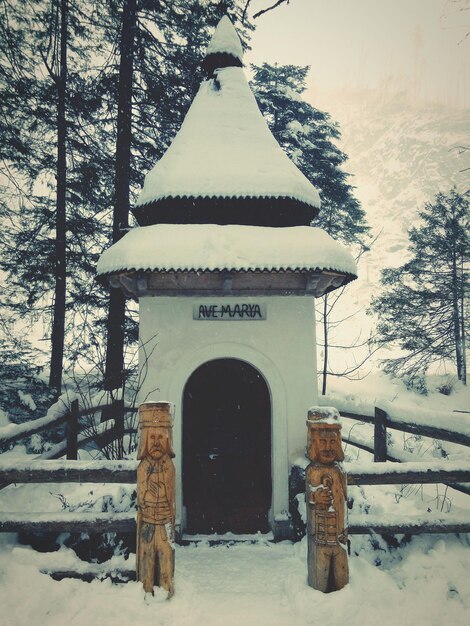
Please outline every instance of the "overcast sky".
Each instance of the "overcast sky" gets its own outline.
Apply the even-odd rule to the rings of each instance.
[[[252,38],[252,52],[247,55],[247,62],[259,63],[263,61],[304,65],[311,65],[309,99],[323,98],[328,91],[353,87],[377,89],[392,82],[400,89],[405,87],[412,91],[415,100],[437,100],[453,106],[466,107],[470,106],[470,36],[465,40],[465,35],[470,29],[470,0],[291,0],[289,5],[284,5],[256,19],[257,29]],[[269,4],[268,0],[252,0],[252,6],[257,10]]]

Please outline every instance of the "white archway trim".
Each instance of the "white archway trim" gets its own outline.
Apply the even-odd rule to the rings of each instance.
[[[271,397],[272,474],[273,486],[272,507],[270,513],[271,526],[277,517],[282,518],[288,513],[288,452],[287,397],[284,382],[274,362],[266,355],[250,346],[238,343],[221,342],[213,343],[188,353],[181,359],[172,370],[167,389],[162,391],[165,396],[175,399],[176,405],[174,431],[174,443],[176,455],[175,463],[177,474],[177,510],[182,512],[182,412],[184,388],[189,378],[195,370],[206,362],[217,359],[238,359],[246,362],[258,370],[265,380]],[[180,516],[179,522],[183,528],[185,523],[184,516]]]

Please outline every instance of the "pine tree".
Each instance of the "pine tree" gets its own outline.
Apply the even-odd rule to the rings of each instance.
[[[8,274],[7,289],[8,303],[16,313],[28,317],[32,311],[49,314],[51,305],[50,292],[54,290],[56,264],[57,260],[56,239],[60,238],[63,247],[65,225],[67,232],[67,246],[69,291],[75,291],[82,278],[83,257],[82,250],[86,240],[86,250],[93,249],[93,217],[96,213],[96,195],[91,203],[93,210],[89,222],[85,216],[86,198],[93,187],[86,175],[93,167],[92,145],[89,139],[91,110],[100,107],[87,82],[88,49],[84,43],[90,31],[77,22],[77,14],[69,13],[69,54],[74,71],[67,75],[67,100],[64,96],[64,69],[60,70],[60,14],[67,3],[63,1],[29,3],[20,0],[8,6],[8,16],[4,23],[0,84],[4,140],[1,153],[2,171],[8,175],[3,194],[2,269]],[[56,237],[56,206],[60,195],[61,215],[61,237]],[[60,171],[58,177],[57,140],[59,125],[62,129]],[[68,210],[64,226],[65,172]],[[64,117],[67,117],[67,142],[64,136]],[[72,7],[78,13],[80,5],[77,1]],[[59,195],[56,180],[61,182]],[[60,104],[60,121],[57,113]]]
[[[460,194],[454,189],[447,194],[439,193],[433,202],[425,204],[424,209],[418,212],[421,223],[409,230],[409,260],[400,267],[383,270],[381,281],[383,293],[372,301],[371,311],[378,315],[378,330],[381,343],[391,347],[399,347],[403,353],[399,356],[384,360],[384,370],[392,375],[404,377],[410,384],[417,384],[431,367],[453,363],[459,380],[466,384],[466,342],[468,335],[466,320],[468,315],[470,276],[470,219],[468,194]]]
[[[3,187],[0,202],[0,266],[3,283],[2,314],[30,321],[43,321],[46,335],[50,334],[57,254],[55,246],[56,189],[57,88],[50,76],[44,58],[50,66],[51,10],[60,5],[61,0],[40,0],[33,4],[26,0],[4,3],[5,18],[0,24],[0,95],[2,144],[0,154]],[[69,365],[78,360],[102,367],[108,295],[94,280],[98,256],[112,241],[113,204],[118,193],[114,194],[118,104],[119,50],[118,42],[123,0],[100,2],[76,0],[69,4],[67,100],[66,116],[67,120],[66,313],[65,341],[66,360]],[[162,154],[178,129],[199,83],[199,64],[214,27],[225,10],[236,20],[241,14],[237,2],[187,1],[158,2],[139,0],[137,4],[137,20],[132,91],[132,145],[128,185],[131,204],[142,185],[144,175]],[[125,344],[137,341],[136,318],[127,314],[124,324]]]
[[[280,145],[303,173],[318,190],[321,198],[321,209],[313,224],[322,228],[336,239],[353,247],[358,256],[367,248],[368,230],[364,211],[353,193],[353,188],[348,181],[349,174],[342,169],[347,157],[335,144],[341,138],[338,124],[332,121],[328,113],[316,109],[302,98],[309,67],[288,65],[280,66],[265,63],[261,66],[252,66],[254,76],[251,84],[259,106],[266,119],[271,130]],[[337,299],[330,303],[328,294],[322,298],[320,314],[322,319],[323,343],[322,392],[325,393],[328,370],[329,329],[329,319]]]

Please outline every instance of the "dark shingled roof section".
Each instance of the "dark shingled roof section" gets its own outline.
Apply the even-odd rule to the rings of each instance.
[[[220,69],[226,67],[243,67],[242,61],[238,57],[226,52],[219,52],[217,53],[210,54],[203,59],[201,66],[208,78],[214,78],[216,69]]]
[[[287,197],[274,198],[264,197],[189,197],[185,196],[164,198],[140,206],[134,207],[132,211],[139,225],[144,226],[162,223],[171,224],[205,224],[262,226],[275,227],[308,226],[318,213],[318,209],[306,203]]]

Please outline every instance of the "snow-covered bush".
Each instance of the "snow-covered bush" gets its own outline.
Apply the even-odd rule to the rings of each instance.
[[[40,353],[24,340],[6,339],[0,339],[0,407],[8,416],[11,422],[20,423],[44,415],[52,401],[52,393],[46,383],[41,377],[42,366],[36,364],[40,358]]]
[[[20,340],[13,338],[0,339],[0,410],[1,416],[0,425],[11,423],[19,424],[46,415],[48,409],[52,403],[54,392],[48,386],[42,376],[41,353],[35,349],[25,340]],[[56,428],[55,434],[48,431],[23,442],[28,452],[42,453],[49,442],[59,442],[63,437],[63,433],[58,433]]]

